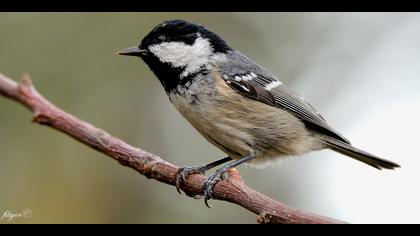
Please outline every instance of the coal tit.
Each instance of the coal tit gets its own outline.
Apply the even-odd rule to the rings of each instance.
[[[138,56],[145,62],[158,78],[172,103],[177,109],[203,137],[226,153],[227,157],[205,165],[196,167],[183,167],[178,170],[176,184],[178,192],[182,183],[190,174],[197,173],[204,174],[207,170],[227,162],[233,161],[219,169],[207,179],[203,187],[205,202],[212,197],[214,186],[228,170],[246,162],[256,164],[267,162],[287,156],[293,156],[328,148],[379,169],[392,169],[400,166],[396,163],[383,159],[352,146],[348,140],[327,124],[324,118],[301,96],[289,89],[271,73],[238,51],[229,46],[223,39],[203,26],[181,20],[169,20],[158,25],[142,40],[140,46],[119,50],[118,55]]]

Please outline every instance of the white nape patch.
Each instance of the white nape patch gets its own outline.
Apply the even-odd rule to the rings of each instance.
[[[280,81],[274,81],[270,83],[265,86],[265,89],[269,91],[270,91],[274,88],[282,84]]]
[[[180,77],[185,77],[192,73],[198,71],[202,66],[207,64],[211,61],[215,61],[226,60],[226,56],[222,54],[213,54],[213,49],[208,39],[205,39],[199,36],[191,46],[182,42],[165,42],[158,44],[149,46],[149,51],[159,58],[161,62],[169,63],[176,67],[186,67]]]

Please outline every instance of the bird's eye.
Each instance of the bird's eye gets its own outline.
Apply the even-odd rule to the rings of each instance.
[[[158,39],[161,41],[165,41],[166,40],[166,36],[162,35],[158,36]]]

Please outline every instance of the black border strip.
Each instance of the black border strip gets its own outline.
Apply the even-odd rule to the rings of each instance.
[[[363,1],[359,0],[290,0],[286,1],[264,0],[167,0],[120,0],[116,1],[108,0],[9,0],[1,0],[0,5],[0,11],[25,11],[48,12],[75,12],[73,11],[84,12],[117,11],[126,12],[137,12],[141,11],[146,12],[155,11],[166,12],[181,11],[185,12],[200,11],[204,12],[219,11],[305,11],[374,11],[413,11],[420,10],[420,4],[413,0],[409,1],[399,0],[400,1],[368,0]]]

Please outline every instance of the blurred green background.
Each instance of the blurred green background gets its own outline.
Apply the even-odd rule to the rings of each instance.
[[[409,145],[415,139],[418,128],[414,121],[419,117],[419,59],[420,19],[419,14],[373,13],[0,13],[0,72],[17,80],[24,72],[29,72],[38,90],[47,98],[65,110],[101,128],[133,145],[154,153],[177,165],[197,165],[223,157],[223,153],[205,141],[173,108],[159,82],[139,59],[120,57],[115,54],[116,50],[135,45],[156,25],[166,19],[179,18],[202,24],[221,35],[234,47],[270,70],[291,87],[305,96],[327,119],[331,124],[361,147],[402,164],[403,168],[395,172],[379,172],[354,161],[328,151],[309,154],[301,158],[284,161],[282,165],[261,170],[244,167],[239,168],[246,182],[254,188],[291,206],[353,222],[420,222],[413,212],[420,207],[416,200],[419,196],[418,190],[404,187],[419,176],[415,168],[419,163],[413,156],[415,144]],[[196,200],[177,194],[175,188],[146,178],[66,136],[51,129],[30,123],[30,114],[24,107],[0,97],[0,214],[10,211],[16,214],[30,208],[33,215],[29,218],[17,218],[11,221],[3,219],[0,223],[256,223],[255,215],[237,206],[219,201],[212,201],[213,209],[207,209],[201,200]],[[382,211],[384,204],[399,198],[407,204],[390,209],[385,215]],[[392,128],[398,119],[411,126]]]

